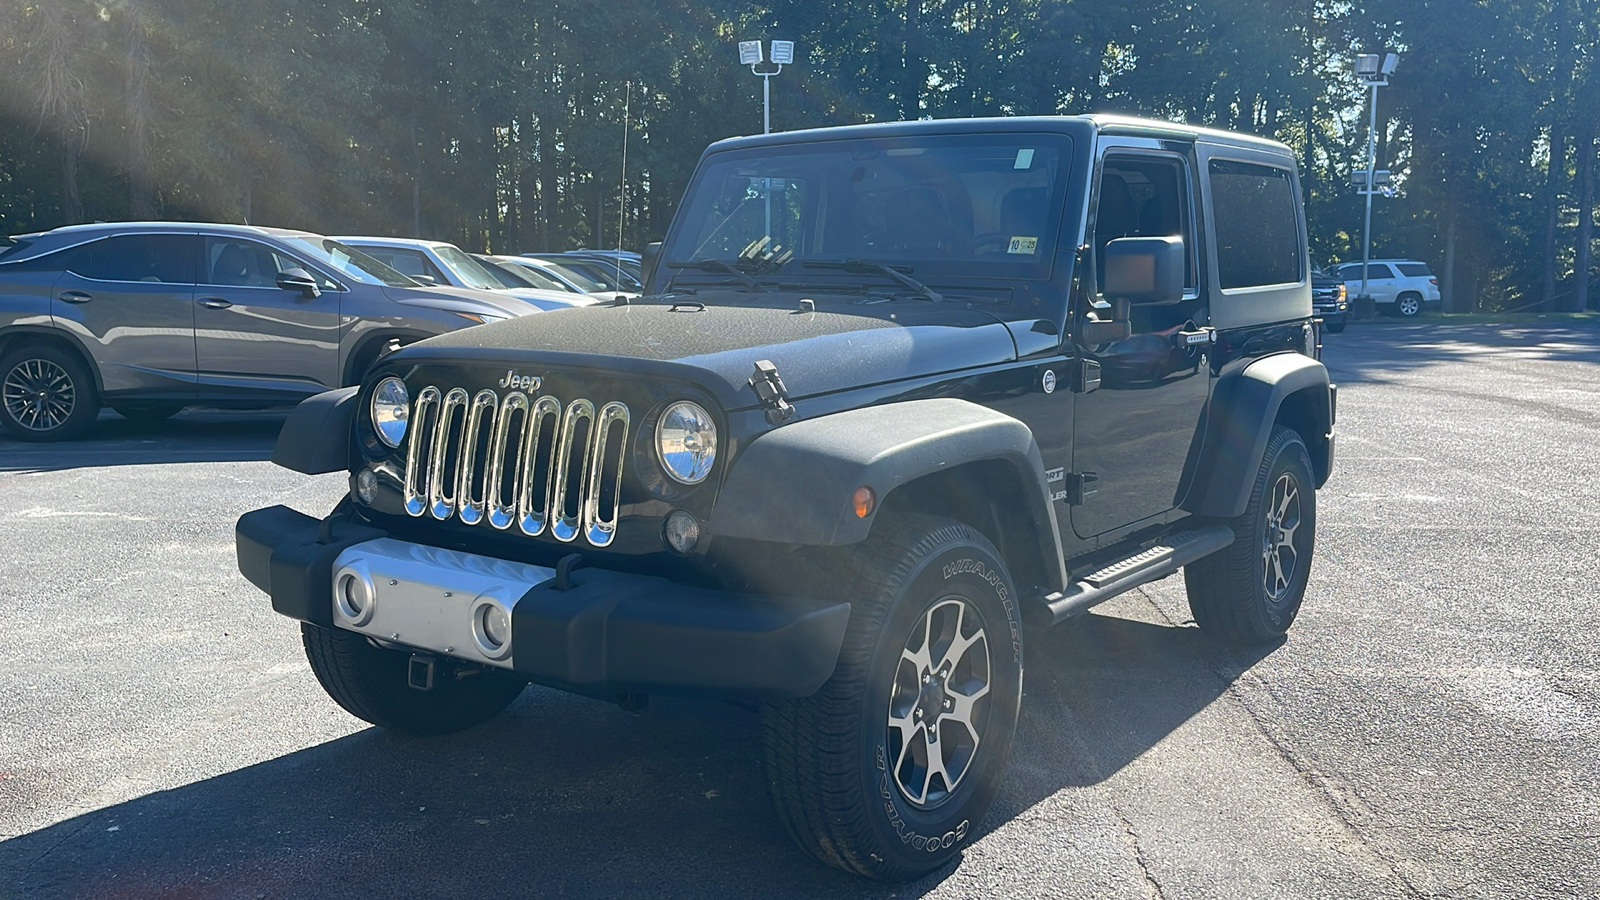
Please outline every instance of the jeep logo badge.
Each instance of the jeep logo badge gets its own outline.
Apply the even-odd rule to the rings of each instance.
[[[514,369],[510,369],[502,379],[498,382],[498,386],[505,388],[511,388],[537,392],[542,386],[542,378],[538,376],[518,376]]]

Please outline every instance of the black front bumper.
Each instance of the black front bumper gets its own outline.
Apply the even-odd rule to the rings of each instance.
[[[524,592],[512,610],[513,669],[531,681],[592,696],[610,698],[622,694],[673,694],[741,699],[803,697],[815,692],[832,674],[850,612],[849,603],[817,603],[734,593],[683,585],[660,578],[601,569],[573,569],[563,591],[553,578]],[[280,505],[247,513],[236,524],[236,544],[240,573],[270,596],[275,612],[323,627],[334,627],[333,576],[335,559],[351,546],[387,536],[383,530],[335,519],[323,522]]]

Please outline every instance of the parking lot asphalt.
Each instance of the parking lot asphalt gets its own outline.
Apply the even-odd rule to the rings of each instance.
[[[345,489],[341,475],[305,478],[266,462],[282,414],[187,412],[162,425],[133,425],[107,412],[93,438],[45,448],[0,439],[0,879],[2,898],[152,897],[243,898],[614,896],[1238,898],[1271,897],[1600,897],[1600,329],[1593,326],[1439,326],[1426,321],[1329,334],[1324,357],[1340,386],[1338,467],[1320,496],[1318,550],[1304,610],[1285,644],[1249,654],[1212,648],[1193,628],[1177,577],[1123,596],[1076,623],[1028,634],[1025,710],[1005,787],[981,834],[956,865],[910,885],[873,885],[811,863],[785,837],[765,797],[753,711],[711,703],[659,699],[638,717],[606,704],[533,687],[501,718],[461,735],[418,740],[364,726],[327,700],[305,665],[296,628],[236,572],[231,528],[241,512],[275,502],[322,515]]]

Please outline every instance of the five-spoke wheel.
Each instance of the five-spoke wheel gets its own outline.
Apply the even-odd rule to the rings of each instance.
[[[991,681],[988,638],[979,613],[965,598],[953,596],[936,601],[913,628],[902,653],[888,707],[888,749],[895,780],[905,800],[920,808],[934,807],[945,800],[960,786],[979,750]]]

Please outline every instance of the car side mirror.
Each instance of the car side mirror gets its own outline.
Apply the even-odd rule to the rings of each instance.
[[[657,241],[646,244],[641,253],[641,289],[652,282],[654,274],[662,249],[662,242]]]
[[[279,287],[286,290],[299,292],[305,297],[314,299],[320,295],[321,291],[315,279],[304,269],[297,267],[292,267],[279,272],[276,277],[276,282]]]
[[[1115,302],[1120,300],[1135,305],[1172,304],[1182,300],[1185,256],[1182,238],[1177,236],[1137,237],[1114,239],[1107,244],[1104,257],[1105,277],[1104,297]]]
[[[432,275],[423,275],[419,274],[408,276],[413,280],[425,286],[437,286],[437,281]]]

